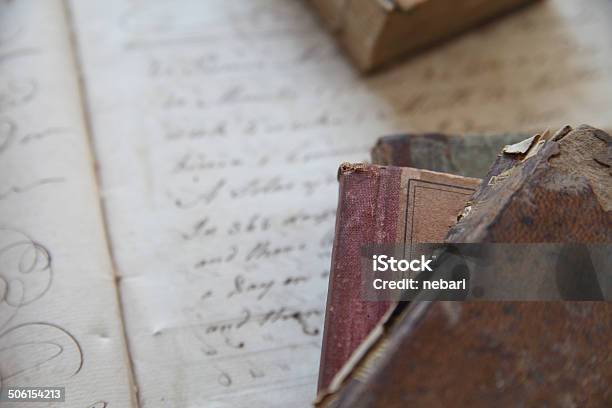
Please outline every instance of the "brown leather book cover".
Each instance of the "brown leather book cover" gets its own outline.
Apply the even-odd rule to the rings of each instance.
[[[449,234],[448,240],[455,242],[612,242],[612,179],[609,168],[612,164],[611,137],[604,131],[587,126],[581,126],[574,130],[568,126],[553,134],[537,135],[520,143],[504,148],[481,187],[464,210],[464,215]]]
[[[435,407],[458,406],[488,407],[543,406],[566,406],[597,407],[612,406],[612,359],[612,303],[564,301],[550,302],[440,302],[400,303],[380,329],[377,339],[368,341],[334,381],[332,388],[319,396],[317,407],[389,407],[420,406]],[[603,131],[586,126],[573,130],[569,126],[554,134],[537,135],[521,143],[506,147],[448,235],[447,243],[471,242],[536,243],[540,242],[591,243],[612,243],[612,138]]]
[[[402,56],[430,46],[451,37],[536,0],[353,0],[310,0],[330,29],[337,37],[359,69],[365,72],[378,68]]]
[[[411,242],[441,242],[454,222],[465,203],[475,190],[481,180],[416,169],[358,164],[343,164],[339,170],[340,192],[332,257],[319,377],[319,388],[325,388],[340,368],[389,308],[390,302],[376,301],[370,302],[362,300],[360,271],[362,246],[370,244],[389,244]]]
[[[513,134],[491,134],[451,135],[436,133],[407,133],[380,137],[371,151],[371,159],[374,164],[417,168],[479,178],[485,177],[491,165],[495,160],[498,154],[504,146],[514,144],[532,135],[519,133]]]

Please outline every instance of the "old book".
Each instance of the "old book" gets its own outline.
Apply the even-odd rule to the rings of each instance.
[[[607,385],[612,377],[610,358],[612,326],[612,305],[607,302],[415,302],[399,305],[336,378],[327,393],[321,394],[317,407],[401,407],[408,403],[415,406],[528,406],[545,405],[608,406],[612,401],[612,393]],[[446,239],[449,243],[472,242],[521,242],[612,243],[612,176],[610,172],[612,140],[605,132],[585,125],[573,130],[567,127],[553,135],[546,133],[505,148]]]
[[[319,377],[319,389],[325,389],[333,377],[390,307],[387,301],[362,301],[360,270],[361,260],[360,251],[365,244],[398,244],[418,242],[440,242],[454,223],[458,214],[479,183],[478,179],[469,178],[417,169],[357,164],[343,164],[339,170],[340,190],[336,222],[336,229],[332,256]]]
[[[371,151],[371,159],[374,164],[417,168],[450,173],[468,177],[483,178],[487,173],[492,163],[501,149],[506,145],[512,144],[523,140],[529,136],[528,134],[485,134],[463,135],[449,135],[437,133],[424,133],[420,134],[403,134],[380,137]]]
[[[371,407],[397,408],[409,406],[443,407],[451,406],[498,407],[535,406],[577,406],[600,407],[609,406],[612,399],[609,386],[612,370],[609,360],[612,306],[604,302],[517,302],[477,303],[445,302],[415,303],[408,308],[396,311],[400,315],[385,328],[378,342],[367,351],[336,393],[321,395],[316,407]]]
[[[612,242],[612,181],[610,170],[612,164],[611,137],[604,131],[583,125],[573,131],[568,125],[554,134],[548,132],[504,148],[482,185],[464,211],[462,217],[449,233],[448,240],[458,242]]]
[[[311,0],[328,25],[348,52],[359,69],[363,71],[370,71],[404,55],[430,46],[480,24],[492,18],[508,12],[535,0],[500,0],[496,1],[478,0],[462,0],[458,1],[440,0]]]

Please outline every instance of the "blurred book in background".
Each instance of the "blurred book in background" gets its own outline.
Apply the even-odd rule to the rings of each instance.
[[[535,0],[353,0],[311,0],[332,32],[336,35],[360,71],[371,71],[403,56],[430,46],[474,27]]]

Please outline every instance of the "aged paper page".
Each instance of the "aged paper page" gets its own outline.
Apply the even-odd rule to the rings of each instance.
[[[59,0],[0,1],[0,387],[65,387],[66,401],[53,406],[77,408],[129,407],[132,392],[116,289],[105,237],[87,135],[83,120],[77,78],[64,8]],[[28,403],[3,401],[1,407],[49,407],[48,402]]]
[[[548,1],[366,80],[358,77],[304,1],[252,0],[245,2],[214,0],[173,1],[113,0],[102,2],[76,0],[71,2],[84,73],[113,249],[116,258],[129,342],[141,407],[307,407],[314,397],[337,195],[336,169],[341,161],[366,160],[368,149],[380,134],[410,130],[487,131],[520,131],[584,122],[606,127],[612,119],[607,113],[612,97],[612,72],[608,52],[610,2],[593,1],[588,8],[573,0]]]

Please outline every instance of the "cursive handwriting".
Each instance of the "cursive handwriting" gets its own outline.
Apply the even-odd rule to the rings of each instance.
[[[47,383],[51,379],[56,383],[70,378],[78,374],[82,369],[84,360],[81,346],[74,336],[60,326],[43,322],[33,322],[15,326],[0,333],[0,392],[6,381],[26,380],[33,383]]]
[[[48,178],[44,178],[31,182],[27,184],[8,187],[3,191],[0,190],[0,200],[4,200],[12,195],[26,193],[38,188],[39,187],[51,184],[63,183],[66,179],[59,177],[50,177]]]
[[[0,331],[4,329],[15,316],[20,308],[42,298],[50,288],[53,278],[53,271],[50,252],[42,244],[38,243],[21,231],[5,227],[0,227],[0,308],[3,312],[0,316]]]
[[[12,108],[18,107],[27,103],[34,99],[38,90],[38,84],[37,80],[29,78],[30,79],[12,79],[0,84],[0,112]]]

